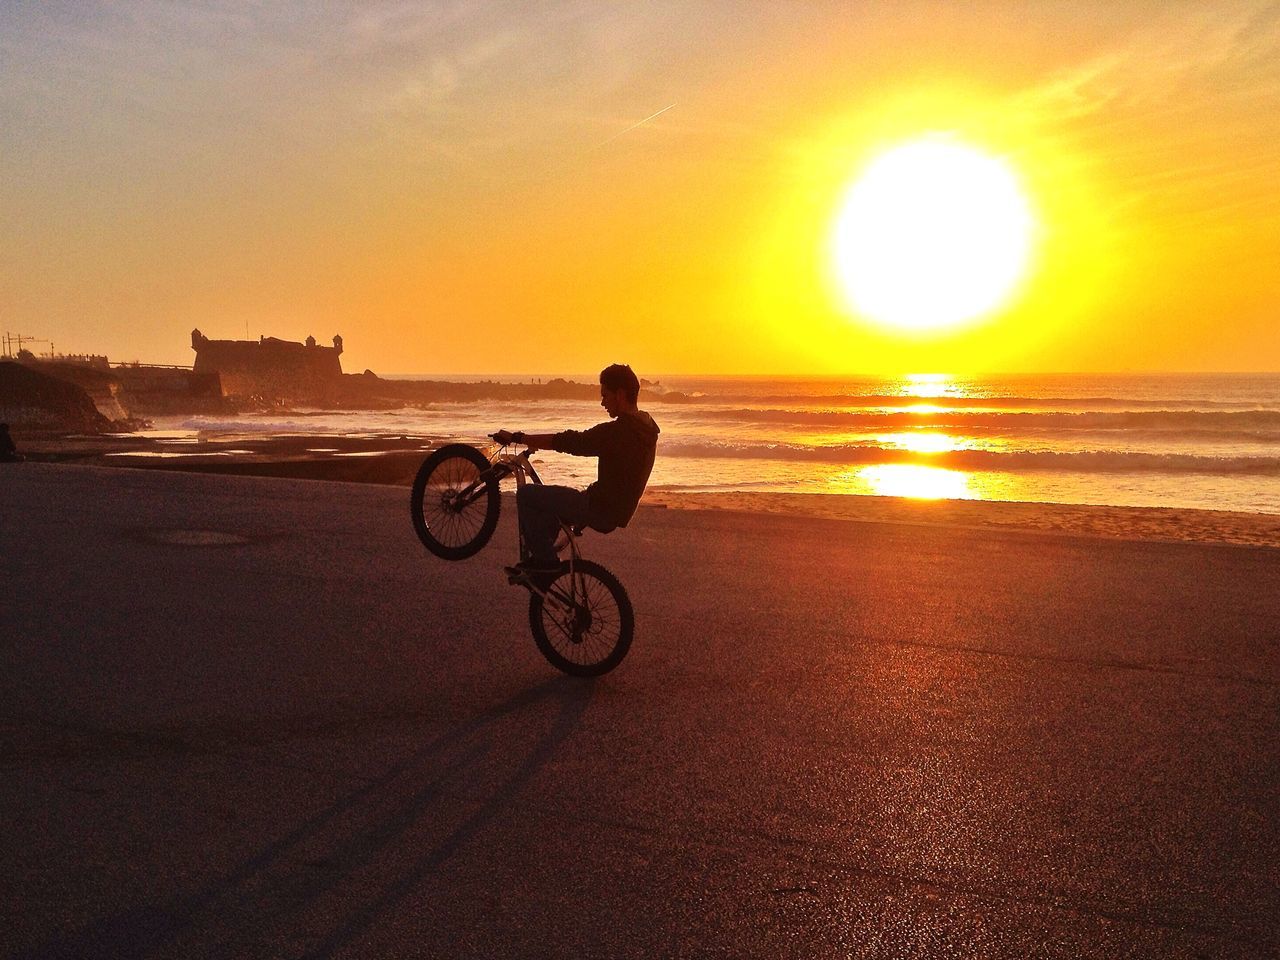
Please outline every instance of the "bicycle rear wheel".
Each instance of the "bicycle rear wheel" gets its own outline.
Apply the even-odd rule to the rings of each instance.
[[[565,562],[544,596],[537,592],[530,592],[529,621],[536,644],[548,661],[559,670],[574,676],[598,676],[615,668],[626,656],[634,635],[634,612],[626,591],[612,573],[593,561],[577,560],[570,574],[570,564]]]
[[[487,475],[490,468],[489,460],[476,448],[463,444],[451,444],[440,448],[426,458],[419,470],[412,488],[410,509],[415,531],[428,550],[437,556],[449,560],[460,560],[472,556],[487,544],[497,525],[500,509],[500,493],[498,479]]]

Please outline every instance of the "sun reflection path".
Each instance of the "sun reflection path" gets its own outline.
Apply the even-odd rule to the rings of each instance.
[[[827,478],[827,487],[845,493],[870,493],[885,496],[919,499],[983,499],[982,494],[972,486],[973,475],[964,471],[923,464],[901,463],[882,463],[857,467]],[[927,401],[942,398],[964,398],[967,394],[967,388],[953,376],[941,373],[906,374],[896,386],[896,391],[906,403],[900,407],[891,405],[888,409],[923,415],[942,413],[951,409]],[[909,429],[905,431],[873,435],[877,445],[927,457],[972,448],[973,439],[953,436],[938,430]]]
[[[917,453],[929,454],[950,452],[965,448],[970,445],[945,433],[921,431],[880,434],[875,437],[878,444]]]
[[[916,374],[907,374],[901,389],[904,396],[926,398],[935,398],[954,395],[958,394],[958,388],[949,375],[937,373],[918,373]]]
[[[856,475],[868,484],[875,493],[879,495],[920,499],[977,499],[978,495],[969,488],[970,475],[962,471],[929,466],[908,464],[880,464],[860,468]]]

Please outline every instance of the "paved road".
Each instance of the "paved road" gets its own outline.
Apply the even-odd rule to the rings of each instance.
[[[557,676],[528,638],[522,593],[504,585],[497,570],[514,549],[512,516],[480,556],[453,566],[427,556],[411,535],[403,489],[26,464],[0,474],[0,577],[0,823],[0,955],[23,957],[840,957],[1274,957],[1280,949],[1280,550],[1111,542],[1038,534],[646,510],[631,530],[585,544],[629,585],[638,613],[638,642],[617,672],[594,684]]]

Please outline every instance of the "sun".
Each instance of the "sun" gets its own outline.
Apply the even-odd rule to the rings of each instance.
[[[1015,173],[1004,161],[950,138],[926,137],[898,145],[875,157],[848,191],[836,219],[832,247],[835,273],[851,306],[859,314],[901,330],[928,330],[952,326],[984,317],[1006,302],[1028,269],[1035,218]]]

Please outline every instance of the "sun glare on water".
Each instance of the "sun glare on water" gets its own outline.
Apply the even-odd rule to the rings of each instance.
[[[870,486],[873,492],[880,495],[916,499],[972,499],[974,495],[969,488],[969,477],[965,472],[914,464],[883,464],[865,467],[858,471],[859,477]]]
[[[902,330],[928,330],[975,320],[1003,305],[1028,268],[1034,219],[1014,172],[1002,160],[950,139],[926,138],[900,145],[875,158],[849,190],[838,215],[833,236],[834,269],[849,303],[860,314]]]

